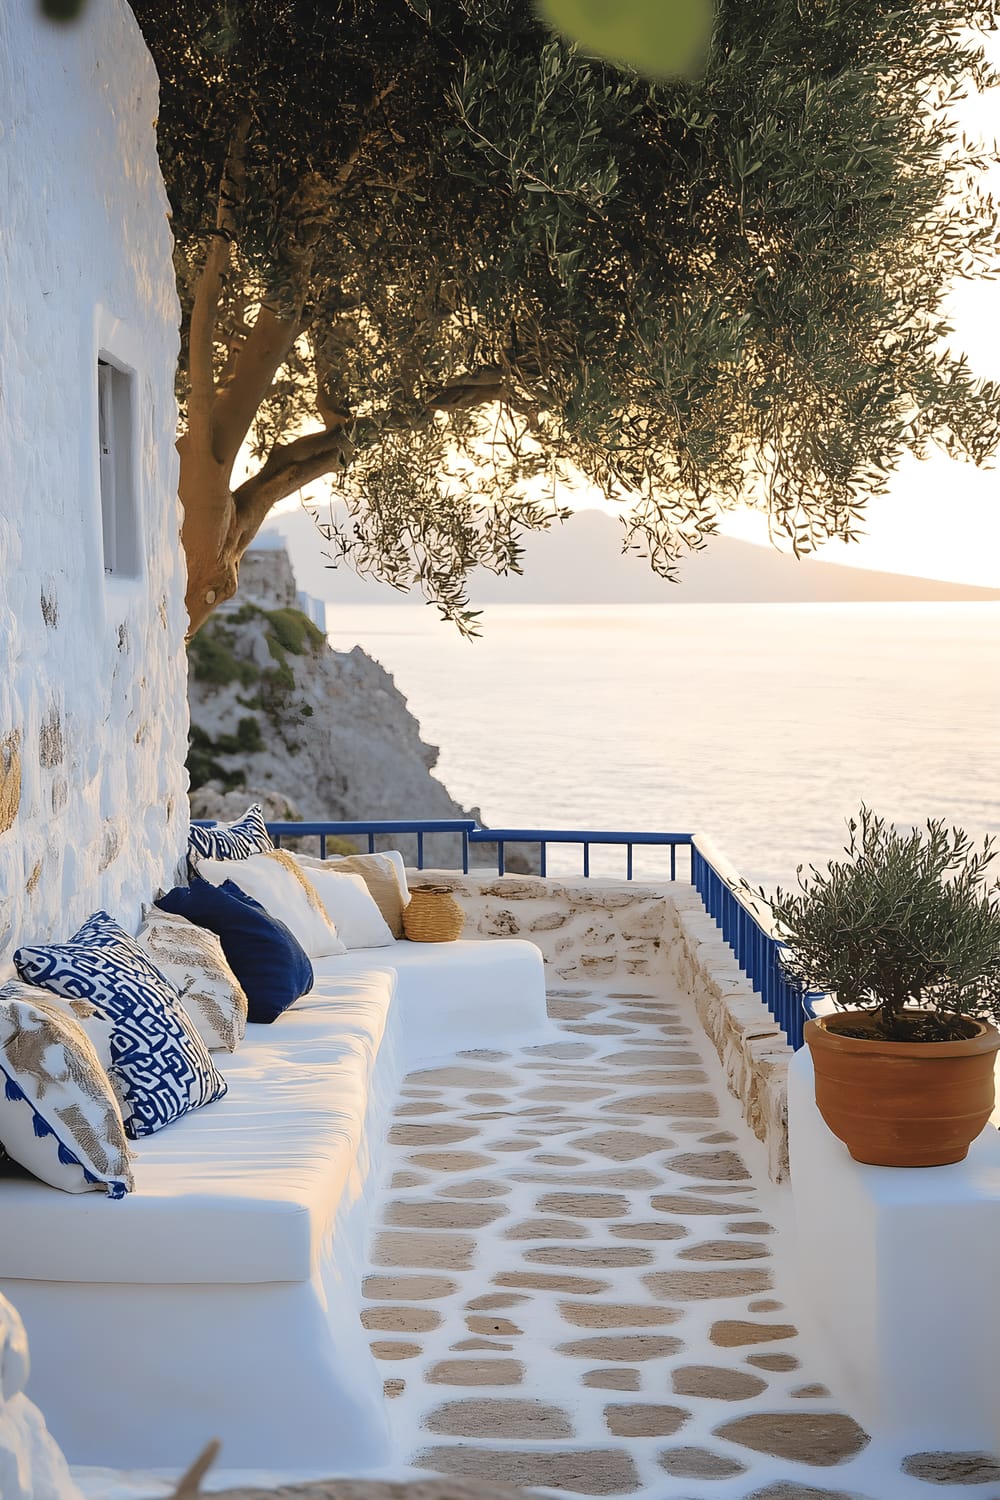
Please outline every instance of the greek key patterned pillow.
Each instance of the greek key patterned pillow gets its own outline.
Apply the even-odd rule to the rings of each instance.
[[[245,1036],[248,1006],[246,993],[228,962],[217,935],[177,914],[146,906],[143,910],[143,923],[135,940],[177,992],[185,1010],[208,1049],[234,1051]]]
[[[44,990],[13,980],[0,988],[0,1151],[47,1184],[71,1192],[104,1189],[109,1197],[121,1198],[134,1185],[122,1115],[109,1080],[83,1027]]]
[[[274,847],[266,829],[262,807],[259,803],[251,805],[239,819],[229,824],[217,823],[205,827],[192,825],[189,830],[188,853],[190,859],[242,860],[258,853],[268,852]]]
[[[92,915],[67,944],[19,948],[13,956],[20,978],[70,998],[84,998],[113,1023],[111,1042],[112,1070],[123,1086],[126,1103],[124,1113],[126,1133],[134,1138],[149,1135],[191,1110],[221,1097],[228,1088],[170,983],[163,977],[137,943],[103,910]]]

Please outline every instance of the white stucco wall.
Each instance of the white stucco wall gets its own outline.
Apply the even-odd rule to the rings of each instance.
[[[35,0],[4,0],[0,14],[0,664],[0,976],[18,942],[67,936],[95,907],[104,906],[126,924],[137,920],[140,901],[171,875],[186,838],[186,728],[183,581],[176,485],[174,377],[178,321],[167,204],[155,152],[157,79],[131,12],[121,0],[90,0],[79,23],[59,28],[38,18]],[[97,351],[135,371],[135,443],[140,549],[139,577],[111,582],[104,572],[97,431]]]

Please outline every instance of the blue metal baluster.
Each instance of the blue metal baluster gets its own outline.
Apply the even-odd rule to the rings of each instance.
[[[467,875],[469,872],[469,853],[470,847],[469,843],[468,830],[463,830],[462,835],[462,863],[463,873]]]
[[[369,832],[368,837],[368,853],[375,853],[375,835],[373,832]]]
[[[547,842],[541,841],[539,847],[539,872],[541,877],[545,877],[547,873]]]
[[[418,869],[423,869],[424,865],[424,835],[422,831],[418,831],[417,836],[417,861]]]
[[[672,882],[676,879],[676,845],[672,843],[670,846],[670,878]]]
[[[504,841],[500,840],[497,843],[497,864],[498,874],[502,876],[505,872]]]
[[[583,877],[588,879],[590,874],[589,863],[590,844],[585,842],[583,845]]]
[[[633,846],[631,842],[627,844],[627,863],[626,880],[631,881],[633,877]]]
[[[326,856],[326,834],[320,834],[320,858],[325,860]]]

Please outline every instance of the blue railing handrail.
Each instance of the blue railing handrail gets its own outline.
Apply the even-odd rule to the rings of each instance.
[[[637,831],[611,831],[548,829],[490,829],[478,829],[469,836],[470,843],[497,844],[498,875],[505,874],[505,847],[507,843],[536,843],[539,847],[539,873],[543,878],[547,872],[547,846],[552,843],[582,845],[582,873],[584,878],[590,878],[590,846],[596,844],[626,846],[626,880],[633,879],[633,845],[665,846],[670,848],[670,880],[676,879],[676,848],[691,846],[692,835],[684,833]]]
[[[424,836],[429,833],[455,833],[461,836],[463,872],[468,873],[469,867],[468,853],[470,840],[478,826],[473,819],[398,819],[394,820],[359,820],[336,822],[304,822],[282,821],[268,822],[266,826],[271,836],[279,846],[282,837],[318,836],[320,841],[320,858],[326,858],[327,838],[355,834],[367,835],[369,852],[375,852],[377,837],[397,834],[411,834],[417,836],[417,868],[423,868]]]
[[[739,964],[794,1049],[803,1045],[803,1026],[806,1018],[802,988],[787,975],[781,964],[780,955],[787,946],[777,935],[767,907],[755,898],[736,871],[704,835],[695,834],[692,843],[692,881],[710,914],[720,928],[724,939],[733,950]]]
[[[677,879],[677,848],[690,849],[690,878],[745,973],[794,1048],[802,1045],[803,997],[801,990],[783,971],[779,957],[784,945],[775,933],[766,908],[752,896],[739,875],[704,835],[678,832],[553,829],[483,828],[474,819],[392,819],[388,820],[302,821],[269,821],[266,827],[279,846],[282,838],[319,837],[321,858],[326,856],[328,838],[363,834],[372,853],[379,838],[407,833],[417,839],[417,868],[424,868],[424,836],[430,834],[454,834],[460,838],[462,871],[468,874],[471,845],[496,844],[498,874],[505,874],[505,848],[509,843],[534,844],[539,847],[539,874],[546,876],[546,853],[548,844],[577,844],[583,847],[583,878],[590,878],[590,849],[592,845],[618,845],[626,848],[626,880],[633,880],[633,846],[657,846],[670,848],[670,880]]]
[[[334,835],[371,832],[375,835],[400,832],[456,832],[464,830],[471,832],[480,826],[472,819],[396,819],[392,820],[364,820],[342,821],[321,820],[311,821],[266,821],[270,832],[285,836],[327,834]]]

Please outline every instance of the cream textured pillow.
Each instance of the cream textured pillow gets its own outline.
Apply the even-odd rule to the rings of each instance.
[[[391,946],[394,942],[393,936],[361,876],[348,873],[338,873],[332,868],[309,869],[309,877],[347,949]]]
[[[80,1025],[94,1048],[102,1068],[108,1073],[112,1067],[111,1039],[114,1028],[113,1023],[99,1011],[91,1001],[81,998],[63,997],[41,987],[22,985],[23,989],[33,991],[35,996],[41,997],[47,1007],[58,1011]],[[115,1079],[112,1075],[111,1082],[115,1087]]]
[[[316,869],[361,876],[395,939],[403,937],[403,912],[405,901],[395,865],[389,854],[376,852],[325,860],[299,855],[293,856],[307,871],[311,880]]]
[[[212,885],[219,886],[230,880],[290,930],[311,959],[343,953],[346,948],[309,878],[287,851],[276,850],[235,861],[199,860],[196,873]]]
[[[175,989],[190,1020],[209,1049],[234,1051],[245,1036],[248,1006],[247,996],[226,958],[219,938],[212,932],[196,925],[181,915],[167,912],[157,907],[143,906],[143,923],[135,940]]]
[[[390,850],[382,851],[382,856],[391,862],[395,870],[402,894],[404,907],[408,903],[410,895],[408,885],[404,860],[402,854],[397,850]]]
[[[71,1193],[103,1189],[110,1197],[119,1198],[135,1186],[121,1111],[109,1080],[82,1026],[44,991],[16,980],[0,987],[0,1144],[10,1157],[42,1181]]]

